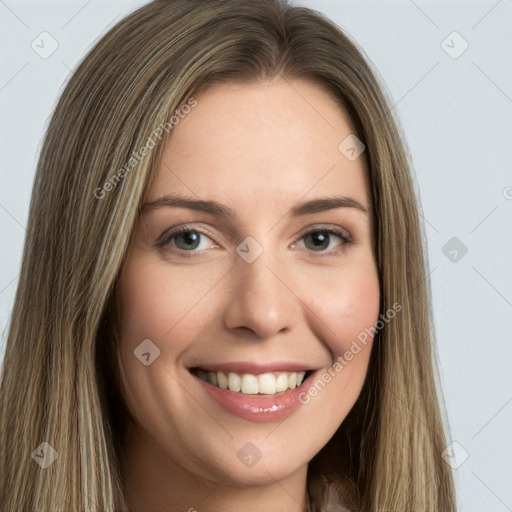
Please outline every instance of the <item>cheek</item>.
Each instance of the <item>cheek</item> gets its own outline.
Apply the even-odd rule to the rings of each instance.
[[[184,410],[189,406],[179,393],[180,387],[176,382],[180,374],[179,362],[181,356],[200,334],[205,314],[204,308],[210,292],[220,277],[191,266],[177,270],[142,251],[134,251],[126,261],[119,288],[121,322],[119,360],[123,376],[122,386],[125,399],[133,416],[150,431],[155,427],[155,421],[164,421],[158,428],[166,428],[173,423],[172,415],[162,420],[162,415],[166,408],[164,404],[174,403],[177,410]],[[149,339],[160,351],[157,358],[146,367],[134,353],[143,341]],[[144,352],[157,353],[152,345],[146,343]]]
[[[368,328],[374,325],[378,318],[380,306],[380,293],[378,276],[375,266],[354,269],[344,282],[344,287],[333,301],[335,305],[327,316],[333,316],[332,321],[335,326],[335,330],[340,332],[343,343],[340,349],[347,349],[346,344],[348,338],[354,339]]]
[[[310,396],[304,397],[304,404],[318,394],[322,394],[324,403],[330,403],[331,426],[336,427],[346,415],[358,397],[366,376],[373,338],[372,331],[379,317],[380,305],[380,290],[378,274],[373,258],[367,257],[330,273],[329,279],[325,278],[317,279],[315,287],[309,291],[310,297],[314,294],[315,298],[311,305],[311,310],[317,318],[317,325],[321,325],[322,339],[331,353],[332,364],[318,377],[318,381]]]
[[[325,325],[325,339],[333,355],[339,355],[349,349],[353,340],[366,331],[369,327],[373,327],[378,319],[380,307],[380,288],[377,270],[372,258],[367,258],[354,264],[348,264],[342,268],[331,272],[324,279],[317,279],[310,282],[316,282],[315,288],[308,292],[310,296],[314,296],[311,308]],[[371,338],[367,344],[371,345]]]
[[[129,355],[146,338],[153,340],[158,344],[171,337],[174,342],[166,345],[166,351],[177,355],[189,344],[199,326],[198,315],[208,294],[215,286],[218,276],[203,272],[199,269],[185,268],[179,271],[170,271],[169,266],[158,262],[150,261],[143,261],[143,257],[135,256],[126,263],[120,287],[123,351]]]

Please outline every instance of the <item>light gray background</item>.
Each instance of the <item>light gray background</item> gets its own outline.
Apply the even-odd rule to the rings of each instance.
[[[512,446],[510,439],[512,420],[511,336],[512,304],[512,123],[512,0],[467,2],[303,0],[299,3],[322,11],[356,39],[383,78],[409,145],[424,213],[441,378],[450,427],[450,439],[458,443],[449,455],[455,468],[460,511],[512,511]],[[17,282],[33,177],[42,138],[54,105],[72,69],[94,43],[115,21],[146,2],[85,0],[43,1],[0,0],[1,73],[0,77],[1,131],[0,216],[1,247],[0,288],[0,361],[3,357],[8,324]],[[45,59],[31,48],[32,41],[47,52],[52,41],[39,34],[46,31],[58,42],[57,50]],[[470,46],[460,56],[465,40]]]

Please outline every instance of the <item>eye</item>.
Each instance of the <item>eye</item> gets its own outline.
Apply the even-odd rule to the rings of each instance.
[[[157,242],[157,246],[162,247],[168,245],[175,246],[178,250],[186,252],[196,251],[200,251],[208,248],[207,240],[211,241],[214,246],[215,244],[211,238],[203,232],[196,229],[193,229],[187,226],[180,226],[180,227],[166,231]]]
[[[171,248],[185,256],[193,256],[209,248],[218,246],[212,239],[212,238],[202,231],[193,228],[189,226],[184,225],[171,228],[162,234],[156,244],[159,247],[171,246]],[[300,239],[306,249],[313,252],[330,254],[336,252],[336,249],[353,242],[349,234],[344,229],[328,226],[311,230],[302,235]],[[297,244],[293,243],[291,247],[295,248]]]
[[[352,239],[348,233],[340,228],[328,227],[311,230],[304,234],[301,238],[304,242],[304,246],[308,249],[314,252],[332,252],[337,247],[352,243]]]

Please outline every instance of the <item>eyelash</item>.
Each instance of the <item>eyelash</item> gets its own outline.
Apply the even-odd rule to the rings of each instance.
[[[302,240],[306,236],[317,233],[326,233],[338,236],[342,243],[334,249],[327,251],[316,251],[305,249],[321,257],[331,256],[334,253],[338,253],[346,245],[354,243],[348,232],[340,228],[335,228],[330,226],[312,229],[301,235],[300,239]],[[198,233],[211,239],[210,235],[205,232],[187,225],[176,227],[172,227],[165,231],[159,238],[156,244],[157,247],[161,248],[167,245],[171,245],[170,242],[180,234],[192,232],[193,233]],[[187,251],[173,246],[173,249],[185,257],[193,257],[198,255],[205,250]]]

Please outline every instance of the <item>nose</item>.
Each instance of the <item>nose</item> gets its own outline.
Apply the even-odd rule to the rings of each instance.
[[[235,264],[230,274],[230,281],[228,285],[228,300],[224,315],[224,323],[227,330],[236,331],[237,337],[244,333],[260,339],[266,339],[291,330],[300,318],[301,302],[299,298],[293,291],[293,285],[290,281],[289,273],[285,272],[275,259],[270,257],[268,249],[264,251],[253,263],[248,263],[240,257],[236,257]]]

